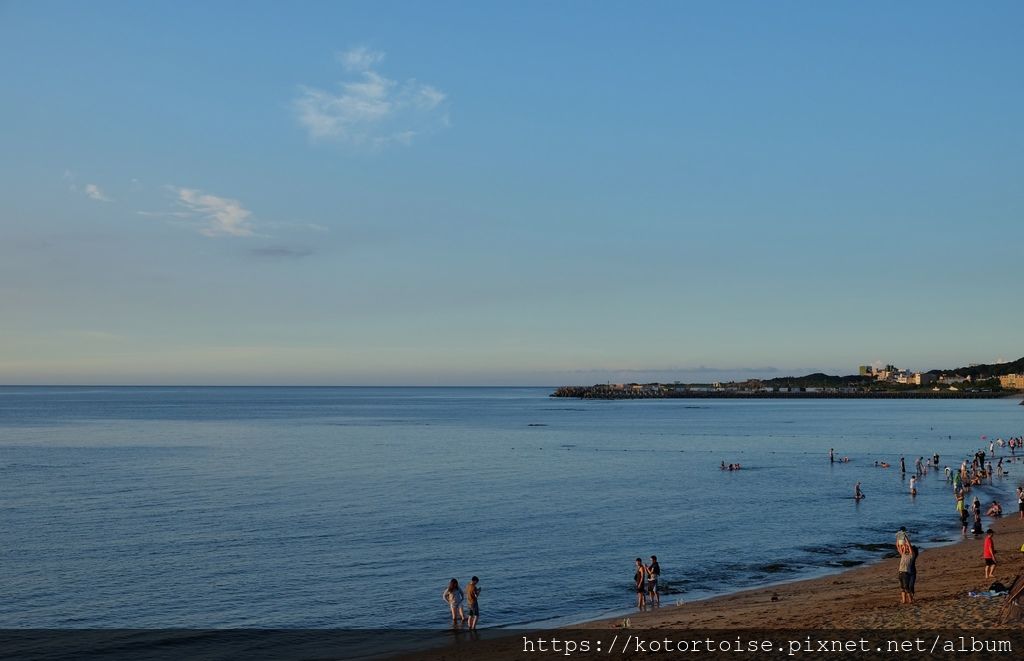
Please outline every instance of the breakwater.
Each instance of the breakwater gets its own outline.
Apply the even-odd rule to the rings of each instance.
[[[929,391],[857,391],[853,392],[833,391],[748,391],[722,390],[691,390],[671,388],[660,389],[651,387],[636,389],[602,385],[592,386],[563,386],[556,389],[550,396],[564,398],[613,400],[634,399],[805,399],[995,399],[1013,396],[1005,392]]]

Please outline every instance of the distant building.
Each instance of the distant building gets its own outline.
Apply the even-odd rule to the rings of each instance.
[[[946,375],[944,374],[939,376],[938,381],[942,384],[954,384],[966,382],[971,382],[971,376],[964,377],[953,374]]]
[[[863,365],[859,367],[859,374],[862,376],[874,376],[874,370],[873,366],[869,365]]]
[[[1000,385],[1005,389],[1024,390],[1024,374],[1010,374],[1010,375],[999,376]]]
[[[902,370],[890,364],[879,370],[875,370],[873,373],[876,379],[876,380],[886,382],[898,382],[899,377],[901,374],[905,374],[905,370]]]

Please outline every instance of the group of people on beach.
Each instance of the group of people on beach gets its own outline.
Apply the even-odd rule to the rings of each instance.
[[[657,556],[652,555],[650,564],[645,565],[641,557],[635,558],[635,568],[633,577],[636,596],[637,609],[644,610],[648,604],[654,607],[660,606],[659,580],[661,571]]]
[[[1024,450],[1024,436],[990,442],[988,453],[979,448],[971,460],[964,460],[957,471],[945,466],[945,478],[952,486],[963,534],[967,535],[968,519],[973,518],[973,534],[981,536],[982,532],[982,506],[979,498],[975,495],[969,509],[966,504],[966,497],[972,487],[1006,474],[1001,456],[994,469],[991,460],[997,447],[1009,447],[1012,456],[1009,461],[1016,461],[1016,449]],[[473,576],[463,591],[456,578],[452,578],[441,596],[448,606],[453,628],[464,622],[469,630],[476,630],[479,618],[479,597],[481,590],[478,576]],[[900,604],[913,604],[917,577],[917,561],[921,551],[911,540],[905,526],[896,533],[896,548],[899,555]],[[657,556],[653,555],[646,566],[640,557],[636,557],[633,578],[637,609],[644,610],[647,606],[660,607],[659,582],[661,571]],[[993,529],[989,527],[985,534],[982,554],[986,579],[994,578],[997,563]],[[916,497],[918,479],[928,474],[929,468],[939,469],[940,457],[936,452],[928,461],[919,456],[914,463],[915,472],[910,479],[910,494]],[[1001,504],[994,499],[984,515],[999,518],[1003,513]],[[1024,520],[1024,484],[1016,489],[1019,517]],[[866,497],[860,482],[856,482],[853,499],[860,501]],[[727,464],[723,461],[720,468],[727,471],[740,470],[740,464]],[[901,455],[899,463],[901,473],[906,474],[906,460]],[[829,463],[837,462],[834,448],[829,451]],[[874,461],[875,467],[890,468],[889,464],[883,461]],[[843,457],[839,462],[849,462],[849,457]]]
[[[478,576],[472,576],[464,592],[456,578],[451,578],[447,587],[442,593],[442,599],[449,605],[452,625],[454,627],[465,621],[468,629],[475,630],[479,619],[479,595],[481,590]]]
[[[982,554],[986,579],[994,578],[997,559],[993,528],[984,529],[982,522],[982,505],[980,499],[975,495],[969,508],[966,503],[966,496],[974,486],[994,482],[994,477],[1003,477],[1009,474],[1004,466],[1004,457],[999,457],[994,468],[991,461],[996,458],[996,448],[1010,447],[1012,457],[1005,457],[1008,462],[1018,461],[1015,455],[1017,449],[1024,449],[1024,437],[1017,437],[1004,441],[1000,439],[989,443],[988,452],[980,447],[970,459],[963,460],[957,471],[945,466],[946,482],[951,483],[963,534],[967,535],[969,519],[973,518],[972,533],[976,536],[984,535]],[[899,555],[899,566],[900,604],[913,604],[917,572],[917,561],[921,550],[912,543],[905,527],[901,527],[896,535],[896,548]],[[936,453],[928,460],[919,456],[914,462],[914,472],[909,479],[909,490],[912,497],[917,495],[919,482],[932,469],[939,470],[940,456]],[[993,500],[983,515],[996,518],[1003,516],[1003,508],[998,500]],[[1016,488],[1019,517],[1024,520],[1024,484]],[[854,500],[859,501],[865,498],[860,481],[854,485]],[[907,471],[906,457],[900,456],[899,461],[900,473],[905,475]],[[890,468],[889,464],[883,461],[874,461],[875,467]],[[835,450],[829,449],[829,463],[835,463]]]
[[[962,462],[958,470],[953,471],[947,466],[945,470],[947,482],[951,483],[961,524],[961,531],[964,536],[968,533],[968,519],[973,518],[972,534],[979,536],[983,534],[982,518],[982,506],[979,498],[975,496],[969,509],[966,505],[966,495],[975,487],[987,481],[991,484],[995,476],[1004,477],[1007,473],[1003,466],[1003,458],[999,458],[996,469],[992,467],[991,458],[986,462],[986,452],[979,448],[969,465],[966,459]],[[1003,512],[1002,505],[994,499],[985,512],[985,515],[994,518],[1002,517]],[[1017,492],[1020,515],[1024,519],[1024,500],[1022,500],[1022,489],[1018,487]],[[995,444],[990,442],[990,452],[994,452]]]

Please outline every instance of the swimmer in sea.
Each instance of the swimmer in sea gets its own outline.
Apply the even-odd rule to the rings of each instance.
[[[865,498],[865,495],[861,489],[861,482],[857,482],[855,486],[854,500],[858,501]]]
[[[913,497],[917,495],[917,480],[916,476],[911,476],[909,485],[910,489],[910,493]]]

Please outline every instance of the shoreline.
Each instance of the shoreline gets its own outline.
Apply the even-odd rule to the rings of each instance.
[[[793,585],[827,580],[860,570],[866,570],[887,562],[897,562],[895,543],[889,551],[851,566],[842,567],[822,565],[808,571],[804,575],[761,583],[756,586],[736,589],[686,600],[684,605],[703,604],[731,598],[748,592],[761,591]],[[601,615],[571,615],[539,621],[499,626],[489,630],[545,630],[590,629],[594,624],[621,622],[621,618],[647,617],[653,615],[654,609],[639,613],[635,606],[625,606],[620,609],[608,609]],[[1024,544],[1024,519],[1018,520],[1018,510],[1008,510],[1016,500],[1016,487],[1024,484],[1024,476],[1005,482],[1005,491],[1000,494],[1000,502],[1005,504],[1004,516],[994,519],[985,515],[984,519],[999,533],[997,526],[1009,526],[1011,534],[1021,533],[1022,539],[1014,545],[1012,557],[1020,557],[1019,571],[1024,575],[1024,551],[1020,550]],[[915,542],[922,552],[928,551],[929,557],[935,552],[965,544],[977,538],[979,545],[984,536],[963,535],[959,530],[959,525],[953,523],[951,517],[949,539]],[[676,608],[675,602],[680,595],[671,594],[661,609]],[[1008,457],[1011,462],[1024,461],[1024,455]],[[1011,519],[1019,522],[1019,526],[1009,523]]]
[[[837,629],[850,628],[902,628],[908,626],[931,628],[970,626],[982,628],[1001,628],[998,623],[983,616],[991,609],[974,606],[1002,606],[1002,599],[968,598],[968,591],[984,591],[996,579],[1008,586],[1017,574],[1024,573],[1024,555],[1019,550],[1024,541],[1024,521],[1013,512],[988,523],[995,532],[998,564],[995,579],[983,578],[982,548],[983,536],[969,535],[951,543],[922,549],[919,560],[917,593],[914,605],[902,605],[898,603],[897,558],[891,557],[824,576],[768,585],[761,585],[730,594],[634,613],[630,617],[632,627],[657,629],[678,626],[723,629],[763,628]],[[612,628],[621,622],[607,618],[578,624],[578,628]],[[805,608],[797,610],[788,607],[796,600]],[[939,608],[948,609],[946,614],[937,612]],[[835,607],[841,599],[843,608]]]
[[[887,554],[855,566],[842,568],[821,566],[819,575],[799,577],[760,584],[756,586],[684,601],[681,605],[667,603],[669,599],[662,606],[639,612],[635,606],[617,610],[615,614],[576,620],[563,625],[537,628],[554,630],[571,629],[590,629],[600,625],[614,626],[621,623],[621,618],[629,618],[641,623],[651,620],[659,623],[662,616],[668,617],[666,611],[688,607],[701,608],[721,602],[731,602],[748,594],[777,593],[781,590],[808,585],[829,584],[829,579],[837,579],[856,572],[874,572],[881,564],[897,564],[898,558]],[[1016,573],[1024,573],[1024,553],[1019,550],[1024,543],[1024,520],[1018,518],[1018,513],[1014,511],[997,519],[989,519],[989,525],[1003,541],[997,544],[997,549],[1003,548],[998,555],[1019,560],[1011,566]],[[928,546],[915,542],[921,550],[922,557],[932,558],[940,552],[974,542],[979,546],[985,536],[955,534],[960,538]],[[535,628],[530,625],[497,628],[513,630]],[[1014,537],[1009,545],[1005,540],[1007,535]],[[1005,560],[1000,562],[1001,567],[1007,564]],[[894,593],[898,586],[893,582]],[[1008,586],[1012,578],[1004,582]],[[988,586],[983,586],[975,589],[981,590]],[[897,575],[894,569],[891,576]]]
[[[662,606],[641,612],[632,607],[619,614],[544,629],[510,628],[481,629],[483,640],[470,640],[473,634],[460,632],[449,645],[395,658],[458,661],[483,658],[510,659],[525,658],[512,639],[523,633],[541,631],[552,634],[642,631],[685,631],[689,633],[754,630],[810,631],[815,630],[911,631],[944,629],[971,630],[1020,630],[1020,624],[1002,625],[997,619],[1005,598],[970,597],[967,593],[985,591],[996,580],[1008,587],[1018,574],[1024,574],[1024,522],[1014,510],[997,519],[986,518],[995,535],[998,562],[994,579],[985,579],[982,552],[983,536],[968,535],[950,543],[922,548],[918,562],[918,582],[914,605],[900,605],[897,572],[898,558],[891,557],[815,577],[753,586],[739,591],[677,604],[663,602]],[[629,629],[622,628],[624,618],[629,618]]]

